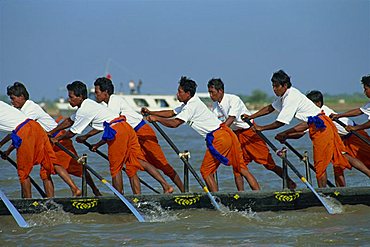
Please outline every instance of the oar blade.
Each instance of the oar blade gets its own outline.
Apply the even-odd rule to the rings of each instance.
[[[112,191],[113,191],[114,194],[119,197],[135,216],[139,222],[145,222],[145,219],[143,217],[133,205],[120,193],[110,184],[104,180],[102,182]]]
[[[2,200],[8,209],[19,226],[23,228],[26,228],[30,227],[29,225],[18,211],[6,196],[0,189],[0,196]]]
[[[312,186],[310,183],[307,182],[305,178],[300,179],[305,183],[306,186],[310,189],[323,205],[329,214],[335,214],[335,213],[334,209],[327,204],[324,200],[316,191]]]

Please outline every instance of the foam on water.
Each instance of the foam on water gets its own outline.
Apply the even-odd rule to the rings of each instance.
[[[47,210],[39,214],[32,214],[31,218],[27,220],[29,223],[31,227],[44,226],[42,227],[48,226],[52,226],[64,224],[70,224],[71,222],[70,214],[63,211],[62,207],[61,205],[56,203],[52,200],[48,200],[45,204],[40,204]]]
[[[342,204],[337,200],[336,199],[329,196],[327,196],[320,194],[320,195],[324,201],[328,206],[334,214],[340,214],[344,212],[344,208]]]
[[[138,207],[140,212],[143,216],[146,222],[161,222],[176,221],[178,218],[177,214],[173,211],[166,210],[161,208],[160,204],[157,202],[142,202],[137,204],[137,208]]]

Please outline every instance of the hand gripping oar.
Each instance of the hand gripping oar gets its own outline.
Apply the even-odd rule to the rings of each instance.
[[[369,145],[370,145],[370,140],[369,140],[355,131],[350,131],[351,134],[353,134],[357,137],[361,139],[361,140]],[[342,122],[341,120],[337,119],[332,119],[340,125],[345,128],[347,125]]]
[[[139,222],[145,222],[144,218],[143,217],[133,205],[120,193],[109,183],[100,175],[92,168],[89,165],[85,164],[83,165],[104,184],[117,196],[118,196],[131,211],[135,216]],[[78,161],[80,159],[76,155],[66,148],[61,144],[57,142],[54,144],[56,145],[65,152],[69,155],[74,159]]]
[[[139,181],[148,188],[152,190],[154,192],[158,194],[160,194],[160,192],[155,189],[146,182],[144,181],[140,178],[139,177]],[[96,150],[96,153],[105,159],[109,161],[109,160],[108,156],[99,150]],[[85,141],[82,143],[90,149],[92,148],[92,145],[86,141]],[[125,167],[124,169],[123,167],[123,171],[126,171]]]
[[[217,203],[214,198],[209,191],[207,187],[200,178],[196,172],[185,157],[180,155],[180,158],[190,171],[203,189],[209,198],[211,202],[216,209],[221,211],[220,207]],[[180,152],[180,151],[172,141],[167,135],[159,126],[156,122],[151,122],[154,126],[160,133],[172,148],[179,156]]]
[[[14,206],[9,200],[4,193],[0,190],[0,196],[2,200],[14,218],[17,223],[20,227],[25,228],[29,227],[29,225],[18,211]]]
[[[332,208],[330,208],[320,195],[317,193],[310,183],[309,184],[305,177],[300,174],[299,172],[289,160],[285,157],[281,156],[278,154],[278,150],[274,144],[268,139],[265,136],[261,131],[256,131],[256,132],[271,148],[280,158],[286,162],[286,163],[301,180],[314,194],[316,196],[326,209],[329,214],[334,214],[334,212]],[[247,122],[250,126],[253,126],[253,123],[247,118],[243,118],[243,121]]]
[[[41,188],[32,178],[31,176],[30,179],[30,180],[32,184],[44,199],[45,198],[48,196],[46,194]],[[17,165],[15,161],[10,158],[11,157],[6,156],[6,158],[10,164],[11,163],[17,170]],[[0,155],[2,155],[5,153],[1,151],[0,150]]]
[[[286,140],[284,144],[301,160],[302,162],[304,158],[293,146],[291,146]],[[329,187],[335,187],[335,185],[331,182],[328,180],[327,179],[327,183]],[[310,168],[315,172],[316,172],[316,170],[313,165],[310,162],[308,163]]]

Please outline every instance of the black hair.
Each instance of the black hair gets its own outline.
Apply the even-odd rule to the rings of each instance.
[[[361,80],[362,84],[365,86],[370,87],[370,75],[365,75],[367,76],[363,76]]]
[[[306,94],[307,98],[309,98],[312,102],[316,103],[321,102],[321,107],[324,103],[323,95],[320,91],[314,90],[311,91]]]
[[[213,87],[217,90],[221,90],[224,91],[224,84],[220,78],[213,78],[207,82],[209,83],[207,84],[208,88],[212,86]]]
[[[112,82],[109,78],[103,77],[101,77],[95,80],[97,81],[94,82],[94,86],[99,86],[99,87],[102,92],[106,92],[105,91],[110,95],[112,95],[114,92],[114,86]]]
[[[20,82],[14,82],[14,84],[7,87],[7,95],[9,96],[13,95],[19,97],[23,95],[26,100],[30,99],[29,98],[29,94],[25,86]]]
[[[279,71],[274,72],[272,77],[271,80],[273,83],[277,83],[284,87],[285,83],[289,89],[292,85],[290,79],[290,77],[282,70],[277,70]]]
[[[190,92],[191,97],[193,97],[195,94],[197,85],[195,81],[190,79],[185,76],[182,76],[179,82],[179,84],[184,91],[185,92]]]
[[[85,84],[83,82],[79,81],[75,81],[67,85],[67,90],[73,92],[75,96],[79,97],[83,97],[81,98],[85,99],[87,98],[87,88]]]

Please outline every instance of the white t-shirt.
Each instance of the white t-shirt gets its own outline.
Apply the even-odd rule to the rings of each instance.
[[[209,133],[214,130],[220,127],[221,122],[207,107],[200,99],[199,97],[195,95],[186,103],[174,109],[174,113],[177,114],[175,118],[185,121],[187,124],[204,137]]]
[[[124,115],[126,118],[127,123],[133,128],[134,128],[143,120],[143,116],[134,110],[125,99],[117,95],[112,94],[108,102],[108,106],[105,102],[101,102],[115,113],[119,115]]]
[[[108,108],[90,99],[85,99],[75,113],[70,117],[74,123],[71,127],[70,131],[76,134],[81,134],[85,128],[89,125],[93,128],[97,130],[104,130],[103,124],[105,121],[109,122],[120,116],[113,112]]]
[[[345,130],[345,128],[341,126],[341,125],[334,121],[333,121],[337,129],[339,134],[342,135],[347,135],[349,132]],[[324,104],[321,108],[322,111],[324,111],[325,115],[328,116],[331,114],[335,114],[337,113],[330,108],[325,105]],[[354,122],[348,118],[344,117],[339,119],[340,121],[347,125],[353,126],[354,124]]]
[[[19,110],[10,105],[9,105],[2,101],[0,101],[0,111],[1,115],[0,120],[0,130],[8,132],[10,132],[15,129],[16,129],[16,127],[27,119],[27,116]]]
[[[56,121],[48,114],[37,104],[31,100],[27,100],[21,109],[20,109],[27,117],[36,121],[42,126],[44,130],[49,131],[53,130],[57,125]]]
[[[233,130],[244,129],[248,129],[250,126],[241,119],[241,115],[246,114],[251,115],[251,113],[246,107],[244,103],[238,96],[230,94],[225,93],[221,101],[222,102],[215,102],[214,101],[212,110],[216,115],[220,121],[225,122],[228,117],[230,116],[235,117],[235,118],[234,122],[229,126]]]
[[[362,107],[360,109],[364,114],[368,115],[368,119],[370,120],[370,102],[369,102]]]
[[[285,124],[289,124],[294,117],[302,121],[307,122],[309,116],[314,116],[318,115],[321,111],[319,107],[317,107],[314,103],[298,90],[293,87],[287,89],[283,96],[277,97],[273,103],[272,102],[272,107],[279,112],[278,116],[276,120],[280,122]]]

